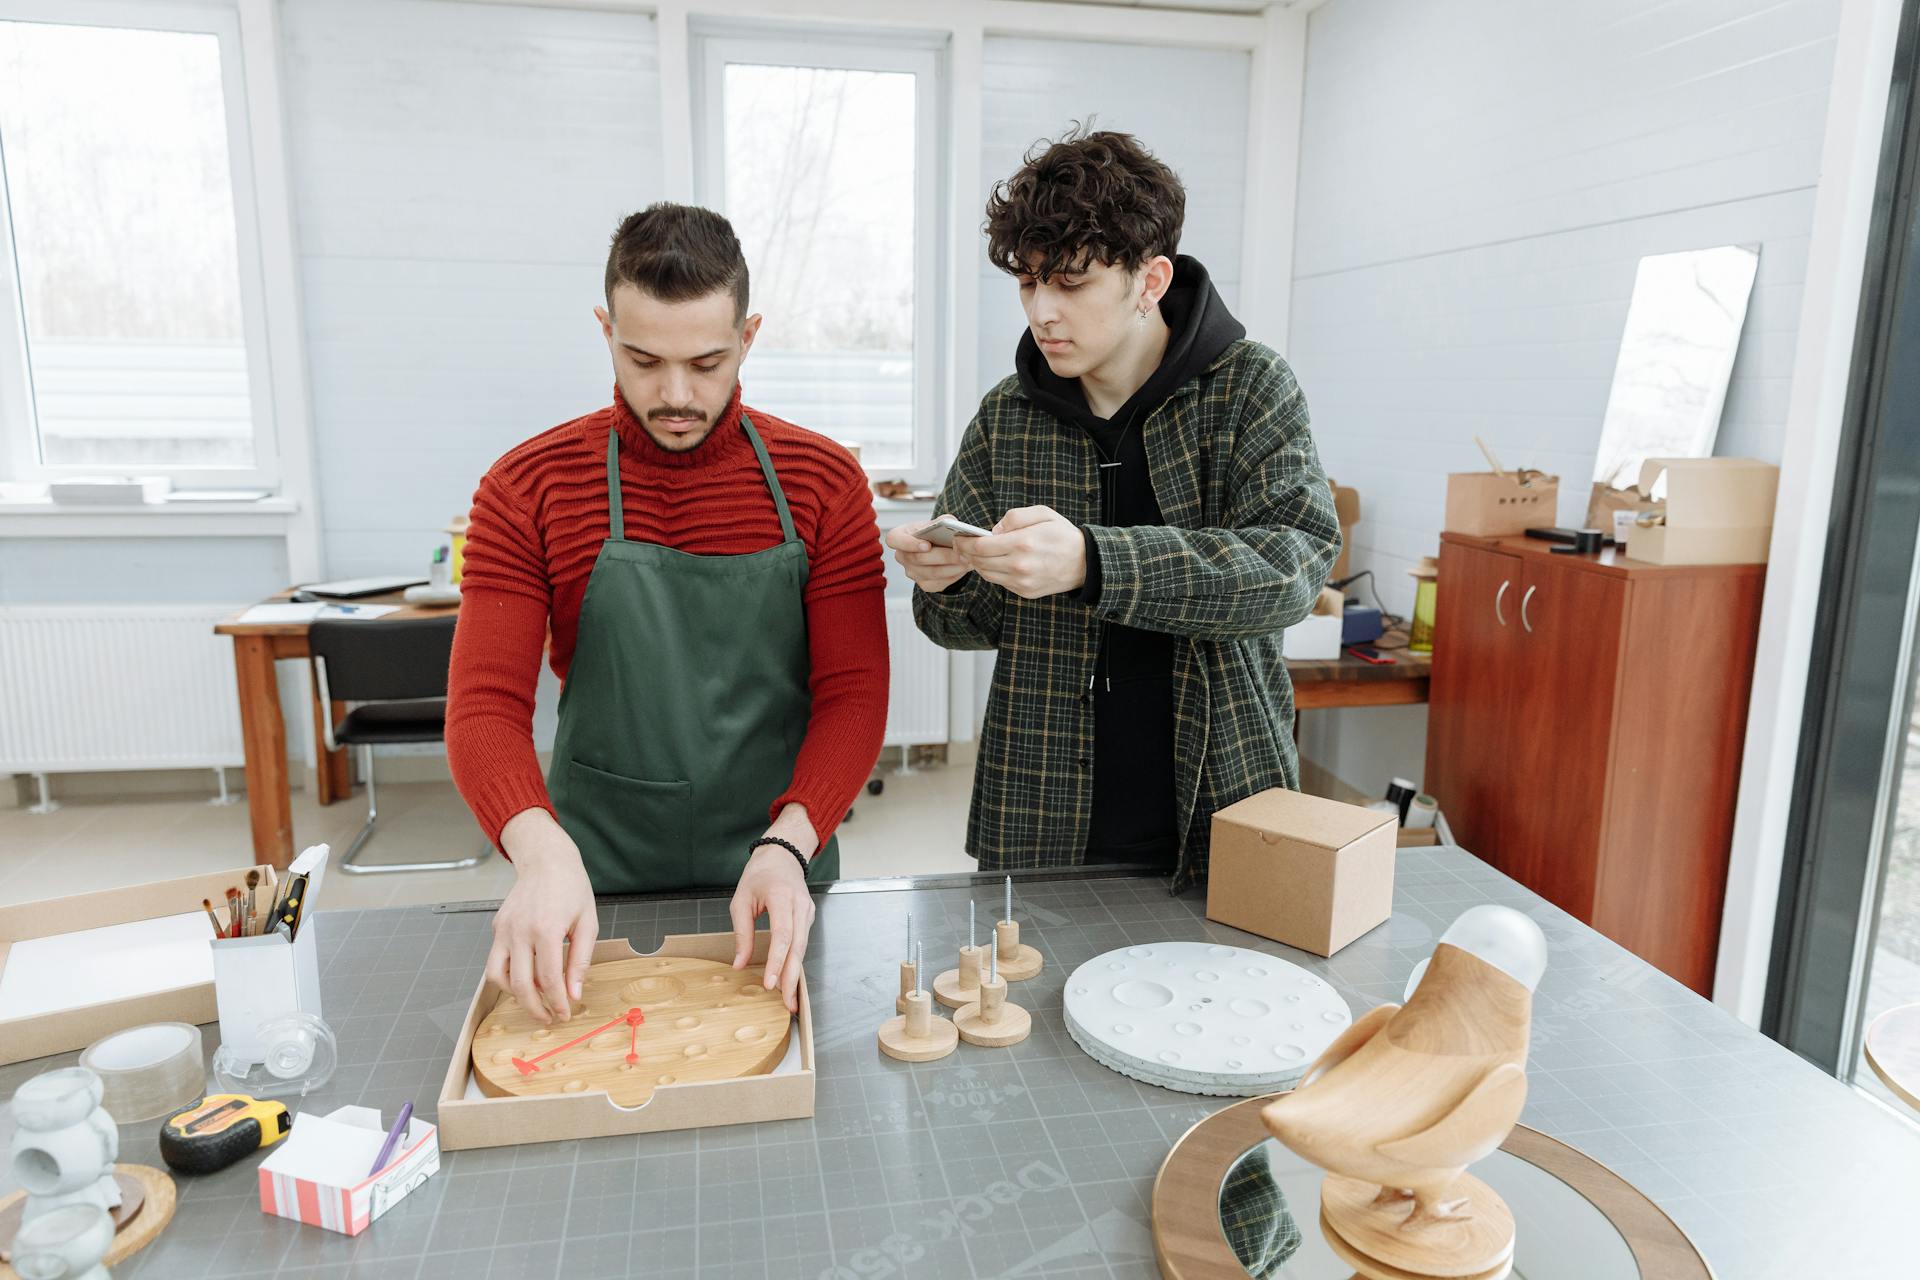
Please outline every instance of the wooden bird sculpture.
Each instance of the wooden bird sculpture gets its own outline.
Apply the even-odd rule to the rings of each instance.
[[[1357,1021],[1311,1066],[1299,1085],[1264,1108],[1263,1120],[1277,1140],[1333,1175],[1323,1184],[1322,1209],[1327,1222],[1361,1257],[1419,1275],[1505,1275],[1511,1264],[1512,1217],[1495,1192],[1463,1171],[1501,1145],[1524,1109],[1532,992],[1546,966],[1546,944],[1537,924],[1510,908],[1488,905],[1470,909],[1457,920],[1413,977],[1405,1005],[1382,1004]],[[1365,1274],[1361,1259],[1342,1255]]]

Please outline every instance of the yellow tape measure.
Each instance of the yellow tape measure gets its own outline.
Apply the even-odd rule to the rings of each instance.
[[[230,1165],[246,1155],[277,1142],[291,1130],[291,1118],[284,1104],[240,1094],[210,1094],[164,1121],[158,1142],[163,1160],[176,1171],[192,1174],[212,1173]]]

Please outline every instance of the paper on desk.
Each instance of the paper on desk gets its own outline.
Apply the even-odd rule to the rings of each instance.
[[[268,603],[251,606],[238,619],[239,623],[260,625],[311,622],[317,617],[322,606],[318,603]]]
[[[393,605],[313,603],[268,603],[252,606],[237,619],[240,624],[263,625],[306,623],[324,619],[373,620],[396,611],[402,606]]]
[[[214,933],[204,911],[130,922],[14,943],[6,955],[4,969],[0,969],[0,1020],[18,1019],[210,982],[214,979],[209,941]]]
[[[296,1118],[289,1136],[276,1152],[260,1165],[262,1170],[336,1187],[352,1187],[370,1178],[371,1167],[385,1141],[387,1131],[382,1125],[379,1110],[350,1104],[321,1115],[303,1111]],[[398,1150],[404,1151],[412,1139],[404,1134]]]

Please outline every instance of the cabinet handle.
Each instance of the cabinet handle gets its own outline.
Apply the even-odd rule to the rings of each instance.
[[[1537,584],[1529,586],[1523,596],[1521,603],[1520,615],[1523,627],[1530,635],[1533,631],[1528,617],[1527,606],[1537,589]]]
[[[1495,605],[1496,616],[1500,625],[1507,625],[1502,608],[1502,602],[1505,592],[1510,588],[1510,580],[1503,580],[1496,594]]]

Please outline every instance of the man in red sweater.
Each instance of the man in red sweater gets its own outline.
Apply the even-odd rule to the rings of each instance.
[[[748,269],[727,220],[709,210],[659,203],[621,223],[613,239],[598,316],[617,374],[613,405],[540,434],[496,461],[476,490],[465,554],[461,607],[450,672],[446,738],[454,780],[484,829],[515,866],[518,879],[497,913],[487,973],[533,1011],[569,1018],[597,935],[594,894],[732,884],[737,969],[745,964],[763,911],[772,935],[765,976],[792,1008],[814,910],[807,886],[838,876],[836,828],[877,759],[886,713],[888,674],[880,538],[864,473],[849,452],[822,436],[742,405],[737,376],[762,320],[748,313]],[[542,649],[563,687],[551,771],[542,779],[530,729]]]

